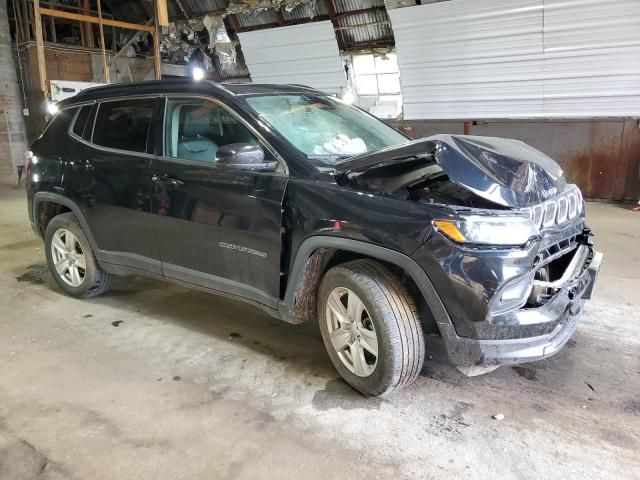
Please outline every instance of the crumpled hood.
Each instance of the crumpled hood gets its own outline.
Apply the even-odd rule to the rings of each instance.
[[[352,171],[364,171],[375,166],[403,160],[407,158],[431,154],[452,181],[481,197],[494,203],[511,208],[520,208],[539,203],[563,191],[566,185],[566,180],[560,166],[548,156],[528,145],[518,140],[489,137],[454,135],[436,135],[401,145],[358,156],[337,166],[339,172]]]

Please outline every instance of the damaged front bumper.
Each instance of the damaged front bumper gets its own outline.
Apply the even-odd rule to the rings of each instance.
[[[585,299],[590,299],[602,259],[602,254],[588,247],[589,252],[582,264],[573,265],[568,269],[570,278],[545,305],[534,309],[522,309],[513,313],[522,322],[528,322],[533,314],[539,320],[558,322],[551,332],[533,337],[506,339],[475,339],[458,336],[453,325],[439,325],[449,356],[453,363],[460,365],[473,365],[486,367],[515,364],[543,359],[551,356],[558,352],[567,342],[577,327],[578,322],[581,317]]]

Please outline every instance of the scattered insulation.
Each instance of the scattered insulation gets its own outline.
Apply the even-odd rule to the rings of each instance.
[[[229,36],[224,23],[224,15],[207,15],[200,19],[179,20],[169,23],[168,34],[163,36],[160,47],[164,58],[171,64],[187,64],[195,60],[203,65],[201,66],[208,71],[213,71],[214,67],[211,57],[214,53],[218,57],[221,69],[226,70],[236,65],[236,51],[237,41],[232,41]],[[203,33],[205,29],[208,33],[208,43]]]
[[[209,33],[209,43],[208,48],[210,52],[214,52],[218,57],[220,65],[223,70],[236,64],[237,56],[236,51],[237,41],[232,41],[229,36],[224,23],[224,15],[206,15],[203,19],[203,23]]]
[[[180,21],[170,22],[168,29],[168,34],[163,35],[160,45],[160,51],[168,59],[170,63],[181,64],[187,62],[190,57],[198,46],[195,41],[198,37],[197,33],[203,28],[201,20],[182,20]]]

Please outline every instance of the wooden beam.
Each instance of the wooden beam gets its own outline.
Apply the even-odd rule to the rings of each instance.
[[[43,38],[42,27],[42,21],[40,4],[39,0],[34,0],[33,4],[34,8],[34,26],[36,41],[36,51],[37,55],[40,84],[40,91],[46,96],[46,67]]]
[[[169,27],[169,21],[167,5],[167,0],[155,0],[156,10],[156,14],[158,18],[158,25],[164,27]]]
[[[100,20],[99,18],[87,15],[73,13],[60,10],[54,10],[46,8],[40,8],[40,15],[50,16],[83,22],[86,22],[96,24],[100,24]],[[141,31],[145,31],[151,33],[155,33],[155,27],[150,26],[102,18],[102,24],[104,25],[117,27],[121,28]]]

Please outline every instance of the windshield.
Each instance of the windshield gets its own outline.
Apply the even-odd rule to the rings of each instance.
[[[330,166],[349,157],[408,142],[407,138],[381,121],[333,97],[305,93],[303,94],[250,96],[246,98],[247,103],[260,117],[310,159],[323,166]]]

